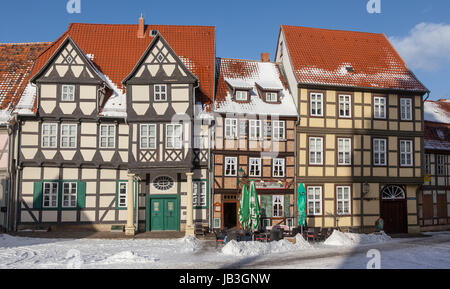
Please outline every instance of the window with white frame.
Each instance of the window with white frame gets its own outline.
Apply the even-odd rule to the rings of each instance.
[[[181,149],[182,147],[182,125],[180,124],[167,124],[166,127],[166,148],[169,149]]]
[[[273,177],[284,177],[285,175],[285,159],[278,158],[274,158],[276,159],[273,159]]]
[[[351,138],[338,138],[338,164],[341,165],[351,165]]]
[[[322,187],[320,186],[308,186],[307,191],[307,203],[308,215],[314,216],[315,215],[322,215]]]
[[[206,194],[207,188],[207,182],[205,181],[194,181],[193,184],[193,206],[200,207],[205,207],[207,204],[207,192]]]
[[[266,95],[266,102],[277,102],[278,100],[278,94],[275,92],[267,92]]]
[[[143,149],[156,149],[156,124],[141,124],[140,127],[140,148]]]
[[[62,207],[65,208],[73,208],[77,206],[77,183],[75,182],[64,182],[63,184],[62,197]]]
[[[386,117],[386,97],[374,97],[374,118],[383,119],[387,118]]]
[[[430,163],[431,165],[431,155],[429,154],[424,154],[425,170],[425,174],[431,174],[431,168]]]
[[[374,165],[381,166],[385,166],[387,162],[386,157],[386,139],[373,139],[373,161]]]
[[[412,166],[413,164],[413,142],[410,140],[400,140],[400,165],[403,166]]]
[[[336,189],[337,215],[350,215],[351,213],[351,190],[350,186],[337,186]]]
[[[53,123],[43,123],[42,126],[42,147],[45,148],[56,148],[57,146],[57,124]]]
[[[77,146],[77,124],[61,124],[61,148],[76,148]]]
[[[278,140],[278,141],[286,139],[285,138],[285,121],[272,121],[273,132],[273,136],[272,136],[274,140]]]
[[[237,158],[235,157],[225,157],[225,176],[236,176],[237,172]]]
[[[272,205],[273,209],[272,214],[273,217],[283,217],[284,215],[284,196],[282,195],[273,195],[272,198]]]
[[[74,101],[75,99],[75,85],[62,85],[62,91],[61,100],[64,101]]]
[[[252,177],[260,177],[261,175],[261,158],[249,158],[249,176]]]
[[[115,144],[116,126],[113,124],[103,124],[101,125],[100,126],[100,148],[115,148]]]
[[[43,185],[43,208],[57,208],[58,206],[58,183],[56,182],[44,182]]]
[[[339,116],[342,118],[350,118],[351,116],[351,96],[349,95],[339,95]]]
[[[226,118],[225,121],[225,137],[231,139],[237,138],[237,126],[238,120],[234,118]]]
[[[245,120],[240,120],[239,123],[239,135],[242,136],[246,136],[247,134],[247,121]]]
[[[412,99],[410,98],[400,98],[400,116],[401,120],[412,120]]]
[[[323,138],[321,137],[310,137],[309,140],[309,163],[315,165],[322,165],[323,163]]]
[[[239,101],[247,101],[248,99],[248,92],[243,90],[237,90],[236,93],[236,100]]]
[[[271,122],[267,121],[264,121],[264,139],[267,139],[271,137],[272,133],[272,126]]]
[[[163,84],[155,84],[154,87],[154,100],[157,101],[167,101],[167,85]]]
[[[261,120],[249,120],[249,124],[250,138],[252,140],[259,140],[261,137]]]
[[[445,176],[446,174],[446,160],[445,162],[446,155],[435,155],[436,161],[436,169],[437,175],[441,176]]]
[[[311,93],[310,96],[310,110],[311,116],[323,116],[323,94],[321,93]]]
[[[118,194],[117,199],[118,197],[117,207],[120,208],[125,208],[127,207],[128,189],[128,183],[126,182],[119,182],[118,185]]]

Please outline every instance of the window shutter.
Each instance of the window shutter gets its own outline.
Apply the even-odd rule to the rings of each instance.
[[[285,195],[284,198],[284,202],[285,216],[286,218],[290,217],[290,197],[289,195]]]
[[[42,201],[43,203],[42,194],[42,189],[43,185],[42,181],[40,182],[36,182],[34,183],[33,202],[33,208],[36,209],[42,209]]]
[[[261,198],[262,206],[265,210],[265,217],[267,218],[271,218],[272,216],[272,209],[273,211],[272,204],[272,195],[261,195]]]
[[[79,209],[83,209],[85,208],[86,196],[86,182],[77,181],[77,185],[78,189],[77,194],[77,208]]]

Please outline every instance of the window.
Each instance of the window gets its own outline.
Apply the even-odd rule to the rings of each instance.
[[[338,138],[338,164],[341,165],[351,165],[351,138]]]
[[[247,101],[248,99],[248,93],[247,91],[237,90],[236,93],[236,100],[239,101]]]
[[[261,137],[261,120],[249,120],[250,124],[250,139],[253,140],[259,140]]]
[[[235,157],[225,157],[225,176],[236,176],[237,172],[237,158]]]
[[[153,187],[159,191],[163,192],[172,189],[174,186],[174,181],[171,177],[167,176],[160,176],[153,179]]]
[[[45,122],[42,126],[42,147],[45,148],[56,148],[57,146],[57,124],[45,124]]]
[[[385,166],[386,164],[386,139],[374,139],[373,142],[373,159],[374,165],[381,166]]]
[[[400,165],[403,166],[412,166],[413,164],[413,144],[411,140],[400,140]]]
[[[285,121],[272,121],[273,131],[273,139],[278,141],[286,139],[285,138]]]
[[[207,206],[207,195],[206,190],[207,192],[207,182],[205,181],[194,181],[193,184],[193,205],[197,207],[203,207]]]
[[[431,155],[429,154],[424,154],[425,170],[425,174],[431,174],[431,167],[430,165],[431,161],[430,159]]]
[[[271,137],[272,133],[272,127],[271,122],[267,121],[264,121],[264,139],[269,139]]]
[[[249,176],[254,177],[260,177],[261,175],[261,158],[249,158]]]
[[[126,182],[119,182],[118,185],[118,196],[117,207],[120,208],[125,208],[127,207],[128,197],[128,183]]]
[[[273,212],[272,216],[275,217],[283,217],[284,215],[284,196],[282,195],[273,195],[272,198],[272,202]]]
[[[282,159],[276,158],[274,159],[273,160],[273,177],[284,177],[285,175],[285,159]]]
[[[109,124],[107,125],[100,125],[100,148],[115,148],[115,132],[116,128],[114,124]]]
[[[237,137],[237,119],[231,118],[226,118],[225,121],[225,137],[228,138],[233,139]]]
[[[278,97],[277,93],[273,92],[267,92],[266,95],[266,102],[276,102],[278,101]]]
[[[239,135],[242,136],[246,136],[247,134],[247,124],[246,120],[240,120],[239,123]]]
[[[143,149],[156,149],[156,124],[141,124],[140,127],[140,148]]]
[[[63,183],[62,200],[62,207],[65,208],[73,208],[77,206],[77,183],[75,182],[66,182],[68,183]]]
[[[75,124],[61,124],[61,148],[76,148],[77,146],[77,125]]]
[[[339,116],[345,118],[350,118],[351,116],[351,96],[349,95],[339,95]]]
[[[58,183],[56,182],[44,182],[43,185],[43,208],[57,208],[58,206]]]
[[[74,101],[75,99],[75,86],[73,85],[62,85],[62,93],[61,100],[64,101]]]
[[[182,147],[182,125],[180,124],[167,124],[166,127],[166,148],[171,149],[181,149]]]
[[[337,186],[336,189],[337,215],[350,215],[351,213],[351,195],[350,186]]]
[[[400,116],[401,120],[412,120],[412,99],[410,98],[400,98]]]
[[[387,118],[386,117],[386,97],[374,97],[374,118],[383,119]]]
[[[321,93],[311,93],[310,96],[311,116],[323,116],[323,94]]]
[[[155,85],[154,86],[154,100],[157,101],[167,101],[167,85],[163,84],[157,84]]]
[[[316,165],[320,165],[323,164],[323,138],[319,137],[310,137],[309,140],[309,160],[310,164]]]
[[[445,176],[446,174],[446,165],[445,160],[446,156],[444,155],[436,155],[436,165],[437,175],[441,176]]]
[[[308,215],[314,216],[315,215],[322,215],[322,187],[320,186],[309,186],[307,189],[307,203]]]

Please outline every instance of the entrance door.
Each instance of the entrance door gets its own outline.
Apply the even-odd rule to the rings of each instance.
[[[384,187],[381,193],[382,197],[380,209],[380,215],[384,222],[384,231],[389,234],[402,233],[407,233],[408,229],[407,224],[407,210],[406,197],[403,188],[396,186],[391,185]]]
[[[225,229],[237,227],[237,204],[233,202],[231,203],[223,203],[224,224],[224,227]]]
[[[157,198],[149,198],[150,202],[148,209],[151,211],[147,214],[150,219],[149,223],[150,223],[147,229],[153,231],[175,231],[179,230],[178,198],[174,197],[159,197]]]

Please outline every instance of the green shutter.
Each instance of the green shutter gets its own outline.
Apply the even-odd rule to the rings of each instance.
[[[284,205],[285,211],[285,217],[288,218],[290,217],[290,197],[289,195],[285,195],[284,199],[285,203]]]
[[[42,189],[43,185],[42,181],[40,182],[36,182],[34,183],[33,202],[33,208],[36,209],[42,209],[42,201],[43,203],[42,194]]]
[[[262,207],[264,208],[265,212],[265,217],[267,218],[271,218],[272,216],[272,195],[261,195],[261,199]]]
[[[78,209],[84,209],[86,205],[86,182],[77,181],[78,190],[77,193],[77,205]]]

